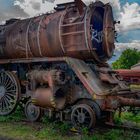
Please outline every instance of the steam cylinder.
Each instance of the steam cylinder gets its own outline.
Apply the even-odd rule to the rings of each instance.
[[[112,56],[114,49],[114,30],[115,32],[112,10],[111,6],[109,4],[105,5],[100,2],[95,2],[89,6],[84,8],[83,12],[84,13],[80,14],[77,7],[73,5],[65,6],[68,7],[62,10],[57,10],[53,13],[49,14],[44,14],[40,16],[26,19],[22,20],[16,20],[0,26],[0,59],[17,59],[24,58],[49,57],[62,57],[67,56],[81,59],[85,60],[86,59],[92,59],[100,62],[108,60]]]

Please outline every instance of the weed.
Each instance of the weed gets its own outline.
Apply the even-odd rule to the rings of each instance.
[[[78,139],[85,140],[131,140],[136,140],[140,139],[140,135],[130,131],[115,130],[107,131],[109,132],[104,132],[100,133],[99,131],[94,133],[93,135],[89,135],[88,133],[88,129],[86,128],[82,128],[82,130],[81,135],[72,136],[72,135],[69,130],[70,130],[71,126],[69,123],[63,122],[55,122],[45,117],[42,119],[42,123],[38,125],[41,125],[40,129],[36,129],[38,124],[30,125],[28,123],[26,124],[21,123],[21,120],[23,120],[24,116],[22,111],[19,108],[15,113],[6,117],[0,117],[0,135],[4,136],[18,139],[23,140],[31,140],[29,139],[36,140],[67,140],[80,140]],[[115,116],[115,121],[119,124],[121,124],[123,121],[128,120],[134,121],[140,123],[140,117],[139,115],[137,116],[131,113],[124,112],[120,118],[119,118],[117,113]]]
[[[24,119],[24,113],[19,109],[17,109],[13,114],[6,116],[0,116],[0,122],[18,122]]]
[[[121,138],[120,131],[112,130],[109,132],[108,132],[104,135],[104,139],[107,140],[119,140],[119,138]],[[117,137],[118,135],[119,137]]]

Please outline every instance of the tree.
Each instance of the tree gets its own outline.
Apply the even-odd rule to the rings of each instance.
[[[113,69],[130,69],[133,65],[137,64],[140,60],[140,51],[139,51],[136,49],[127,49],[124,51],[123,52],[118,60],[112,64]]]

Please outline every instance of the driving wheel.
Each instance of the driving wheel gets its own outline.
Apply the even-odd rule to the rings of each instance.
[[[11,114],[16,108],[19,101],[20,93],[20,86],[19,81],[17,77],[13,72],[3,71],[1,72],[0,73],[0,115],[4,115],[3,116]]]

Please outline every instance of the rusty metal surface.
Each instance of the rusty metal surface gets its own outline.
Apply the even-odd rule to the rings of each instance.
[[[66,100],[66,94],[64,90],[63,89],[64,84],[65,86],[66,81],[66,77],[64,72],[59,70],[55,70],[56,69],[48,71],[43,70],[45,71],[34,70],[29,73],[28,74],[27,76],[30,82],[31,82],[31,86],[30,88],[31,92],[31,96],[33,104],[44,108],[50,108],[61,109],[65,106]],[[65,88],[66,90],[66,87]]]
[[[119,108],[125,106],[140,107],[140,100],[138,99],[136,99],[136,94],[132,94],[131,96],[130,92],[131,93],[130,91],[128,96],[127,93],[123,96],[119,95],[111,96],[107,96],[105,100],[103,102],[102,107],[101,105],[102,110],[113,111],[114,111]]]
[[[37,58],[28,58],[14,59],[0,59],[0,64],[5,64],[20,63],[26,63],[41,62],[64,62],[65,61],[65,57],[41,57]]]
[[[92,98],[85,88],[82,87],[84,86],[81,87],[77,85],[72,84],[68,89],[68,92],[66,97],[67,103],[68,104],[74,104],[77,100],[82,99],[91,99]]]
[[[96,118],[94,110],[88,105],[86,104],[78,104],[80,105],[75,105],[73,108],[71,115],[71,120],[75,128],[80,129],[82,128],[80,127],[85,127],[89,129],[92,127],[94,127],[96,122]]]
[[[96,74],[84,61],[72,58],[66,58],[66,60],[67,64],[71,67],[78,77],[83,84],[84,86],[92,96],[93,98],[98,99],[104,98],[104,96],[115,93],[115,94],[120,90],[126,89],[128,87],[122,82],[118,80],[120,79],[117,79],[116,75],[110,74],[109,76],[109,72],[106,71],[111,71],[109,70],[111,69],[107,70],[106,68],[102,68],[102,72],[106,72],[105,78],[103,77],[105,79],[101,79],[100,76],[101,76],[100,73],[98,75],[97,72],[96,67],[95,71],[96,69]],[[108,80],[108,84],[103,82],[104,80]],[[113,87],[112,89],[112,85],[113,83]]]
[[[125,76],[128,77],[126,76],[131,77],[136,77],[140,78],[140,70],[129,70],[126,69],[122,70],[117,70],[117,71],[121,76]]]
[[[29,59],[37,57],[62,57],[66,56],[78,58],[83,59],[94,59],[102,63],[104,61],[111,57],[114,49],[114,42],[113,33],[114,29],[112,13],[111,7],[100,2],[96,2],[90,6],[82,9],[84,10],[79,12],[78,8],[81,4],[77,6],[68,7],[61,11],[57,11],[51,14],[46,14],[36,17],[23,20],[17,20],[9,25],[4,25],[1,27],[5,28],[6,32],[3,36],[5,35],[5,40],[6,40],[4,44],[1,43],[2,49],[3,47],[1,58],[5,57],[7,59],[19,59],[23,58]],[[104,24],[102,31],[103,35],[103,39],[101,36],[101,42],[105,42],[101,46],[104,56],[100,56],[98,53],[98,47],[94,44],[92,44],[93,31],[91,31],[91,21],[94,17],[94,13],[101,17],[101,13],[97,10],[100,8],[104,11],[104,19],[102,16],[102,21]],[[98,40],[99,36],[94,37]]]
[[[85,6],[86,7],[85,3],[81,0],[75,0],[77,7],[79,11],[80,15],[82,15],[84,11]]]
[[[30,98],[25,105],[24,110],[26,117],[28,120],[28,121],[33,122],[39,121],[43,114],[43,110],[39,107],[35,106],[32,102]]]
[[[48,84],[49,87],[53,88],[54,84],[56,86],[65,84],[66,80],[65,73],[63,71],[54,69],[54,70],[47,71],[45,70],[40,71],[42,70],[34,70],[29,73],[28,74],[28,78],[32,81],[34,81],[38,83],[43,83]]]
[[[122,78],[122,79],[131,84],[138,84],[139,86],[140,82],[140,70],[138,69],[135,70],[135,69],[128,70],[124,69],[125,70],[121,69],[120,70],[116,70],[117,73],[118,71],[118,73]]]
[[[59,89],[55,92],[50,88],[38,88],[32,95],[32,103],[38,106],[45,108],[50,108],[59,109],[63,109],[65,105],[66,101],[66,98],[65,97],[61,97],[61,96],[57,98],[56,96],[55,98],[55,94],[61,89]],[[58,93],[61,94],[63,93]]]
[[[103,95],[103,91],[101,87],[98,86],[101,85],[100,81],[90,68],[90,67],[87,66],[86,63],[83,63],[85,62],[77,59],[67,58],[66,60],[68,64],[69,65],[70,65],[73,70],[81,81],[88,91],[93,97],[94,93],[96,95]]]
[[[119,97],[116,98],[118,98],[121,106],[127,106],[140,107],[140,100],[138,99],[131,99],[117,96]]]
[[[108,4],[106,4],[105,7],[104,19],[103,30],[103,35],[104,33],[103,38],[103,44],[105,53],[108,58],[111,58],[113,54],[115,47],[114,43],[115,37],[114,30],[115,32],[114,22],[115,21],[111,19],[113,19],[113,14],[112,12],[108,12],[108,11],[112,11],[112,9],[110,5]]]

